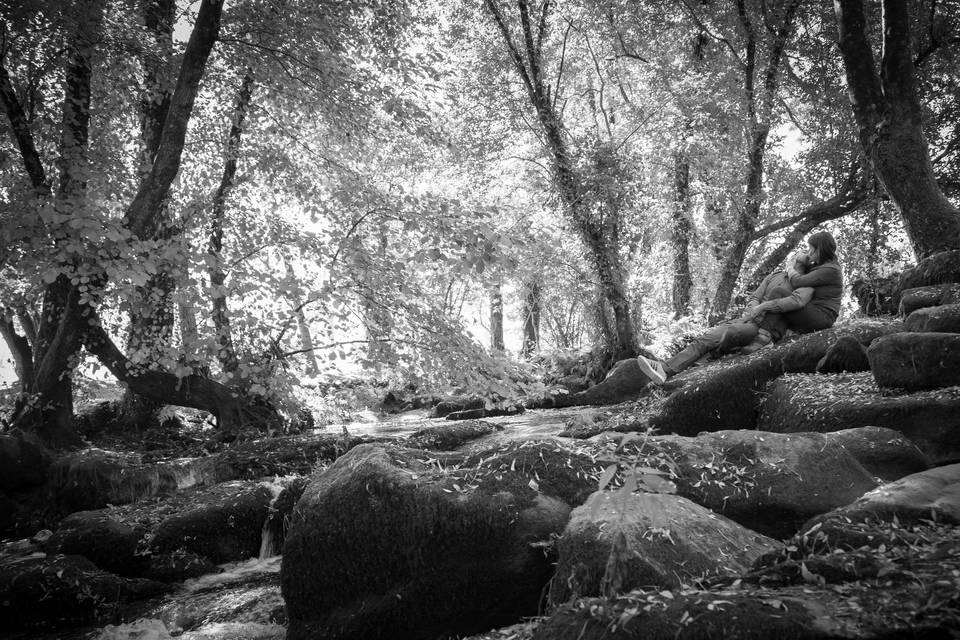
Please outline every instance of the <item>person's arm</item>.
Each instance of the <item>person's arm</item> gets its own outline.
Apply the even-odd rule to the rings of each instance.
[[[838,270],[830,267],[822,267],[811,270],[808,274],[791,274],[790,279],[790,283],[794,288],[803,287],[814,287],[839,284]]]
[[[788,296],[767,301],[760,304],[758,309],[764,312],[776,313],[780,314],[798,310],[806,306],[812,298],[814,291],[814,287],[801,287],[796,289]]]

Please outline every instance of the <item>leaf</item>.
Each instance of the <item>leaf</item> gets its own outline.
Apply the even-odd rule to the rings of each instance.
[[[539,491],[539,485],[536,480],[532,479],[531,479],[528,484],[529,487],[535,491]]]
[[[598,490],[601,491],[605,489],[615,476],[618,468],[618,464],[612,464],[607,467],[601,475],[598,482]]]

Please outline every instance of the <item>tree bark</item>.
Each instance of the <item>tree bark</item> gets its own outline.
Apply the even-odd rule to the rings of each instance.
[[[956,248],[960,242],[960,210],[946,198],[935,179],[926,139],[922,127],[922,107],[918,93],[910,39],[910,19],[905,0],[883,0],[883,53],[879,76],[867,34],[867,21],[862,0],[835,0],[839,26],[839,45],[845,69],[849,94],[858,128],[861,145],[871,161],[875,174],[901,213],[908,236],[919,259],[939,251]]]
[[[679,149],[674,156],[674,205],[672,210],[671,239],[673,247],[673,298],[674,316],[678,318],[690,313],[692,282],[689,255],[689,246],[691,226],[690,171],[689,157],[685,151]],[[688,120],[685,130],[689,131],[690,125]]]
[[[233,379],[236,375],[239,367],[239,362],[233,342],[229,312],[227,305],[227,293],[224,284],[226,275],[223,269],[223,226],[226,214],[226,202],[235,180],[244,122],[250,105],[254,80],[252,72],[248,69],[244,76],[235,102],[231,127],[229,132],[225,155],[224,168],[218,188],[213,200],[208,249],[208,253],[211,257],[209,274],[211,286],[212,317],[216,333],[218,359],[224,372]]]
[[[495,284],[490,291],[490,321],[491,351],[495,353],[503,353],[505,349],[504,340],[503,313],[503,298],[500,284]]]
[[[17,331],[13,319],[13,313],[9,310],[5,310],[3,315],[0,319],[0,332],[14,359],[15,369],[22,390],[32,387],[34,383],[33,359],[31,347],[28,338]]]
[[[539,348],[541,309],[540,285],[534,282],[527,285],[522,309],[523,327],[523,336],[521,350],[521,355],[526,358],[530,358]]]
[[[309,376],[316,376],[319,372],[319,367],[314,348],[314,344],[311,331],[302,306],[298,304],[294,310],[301,342],[301,349],[306,360],[306,371]]]

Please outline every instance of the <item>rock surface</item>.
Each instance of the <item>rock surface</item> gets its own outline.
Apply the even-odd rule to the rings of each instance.
[[[919,332],[960,333],[960,304],[948,304],[919,309],[913,312],[906,318],[904,326],[906,331]]]
[[[548,444],[529,442],[482,456],[461,466],[426,457],[422,451],[385,446],[361,445],[339,459],[326,471],[313,475],[296,508],[283,550],[282,587],[289,617],[288,639],[323,638],[433,638],[450,635],[474,633],[536,614],[543,589],[552,574],[551,560],[535,545],[562,531],[574,500],[584,501],[595,482],[593,461]]]
[[[773,549],[775,541],[747,529],[681,496],[661,493],[635,492],[620,490],[595,492],[585,504],[575,509],[558,543],[559,557],[556,573],[551,583],[550,601],[555,605],[580,597],[620,594],[639,587],[673,589],[716,574],[737,575],[744,572],[763,554]]]
[[[899,279],[897,292],[917,287],[950,283],[960,283],[960,249],[937,252],[921,260],[918,264],[903,271]]]
[[[405,443],[408,447],[441,451],[450,451],[456,449],[466,443],[490,434],[502,431],[504,427],[495,423],[479,420],[470,420],[466,422],[425,428],[415,432],[408,437]]]
[[[46,478],[46,472],[49,462],[47,455],[41,447],[25,438],[8,435],[0,435],[0,491],[9,491],[42,484]]]
[[[758,428],[789,433],[818,432],[823,433],[861,426],[877,426],[896,430],[921,450],[935,465],[960,459],[960,443],[956,436],[960,423],[960,387],[911,393],[892,394],[881,392],[871,373],[826,375],[797,375],[785,376],[773,384],[763,406]]]
[[[899,303],[899,312],[902,316],[906,317],[919,309],[960,302],[960,283],[945,284],[924,286],[903,290]]]
[[[843,335],[838,337],[835,343],[829,347],[823,358],[818,362],[815,371],[819,373],[832,373],[868,371],[870,367],[866,351],[862,344],[855,337]]]
[[[76,512],[70,515],[61,522],[58,528],[43,546],[47,553],[67,555],[82,555],[100,568],[113,573],[126,576],[139,576],[145,568],[145,556],[137,554],[140,541],[145,532],[112,518],[106,510]]]
[[[927,333],[905,332],[882,337],[872,343],[867,352],[874,377],[881,388],[900,388],[912,391],[930,389],[935,389],[960,385],[960,333]]]

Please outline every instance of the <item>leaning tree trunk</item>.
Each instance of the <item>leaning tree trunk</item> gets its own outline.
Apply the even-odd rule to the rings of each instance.
[[[922,127],[922,114],[910,41],[910,16],[905,0],[883,0],[883,55],[878,76],[867,32],[867,23],[862,0],[837,0],[835,4],[839,25],[839,44],[845,68],[849,94],[858,128],[861,144],[872,163],[875,174],[901,213],[907,233],[916,254],[920,258],[941,250],[956,248],[960,243],[960,210],[947,199],[935,180],[926,139]]]

